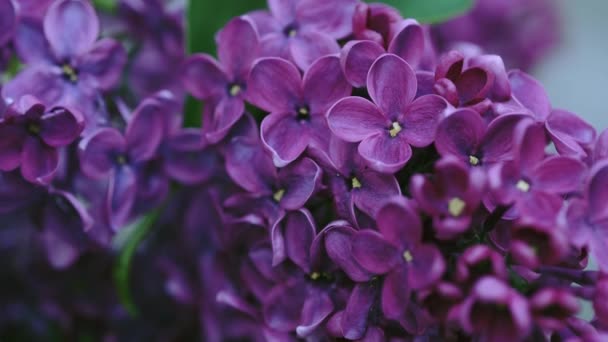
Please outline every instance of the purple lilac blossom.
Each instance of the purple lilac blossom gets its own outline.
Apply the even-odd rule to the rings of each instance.
[[[429,37],[429,27],[402,16],[389,6],[350,0],[327,2],[312,0],[269,0],[270,11],[257,11],[232,19],[217,33],[218,59],[205,55],[184,56],[183,21],[173,11],[184,7],[179,2],[122,0],[117,15],[106,13],[100,30],[127,43],[130,65],[145,63],[124,70],[106,60],[121,55],[119,44],[106,38],[97,43],[97,16],[87,0],[32,1],[14,1],[17,25],[6,33],[9,54],[13,46],[24,69],[4,87],[5,94],[21,92],[0,115],[0,277],[0,340],[129,340],[282,341],[563,340],[600,341],[608,336],[607,237],[608,133],[597,135],[593,127],[571,112],[553,108],[541,83],[519,70],[507,70],[501,57],[472,48],[443,52]],[[124,259],[118,258],[135,231],[126,228],[146,215],[157,217],[132,257],[128,283],[138,316],[129,315],[112,276]],[[202,127],[183,128],[182,88],[203,101]],[[71,69],[57,62],[57,55],[75,63],[93,56],[93,71]],[[587,320],[577,317],[581,298],[594,304],[594,316]],[[50,84],[23,77],[52,70]],[[58,98],[34,100],[39,89]],[[586,270],[590,259],[597,260],[600,270]],[[107,22],[114,20],[125,30],[113,31]]]

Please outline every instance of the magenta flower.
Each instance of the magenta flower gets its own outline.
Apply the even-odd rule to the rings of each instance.
[[[542,329],[560,330],[565,327],[567,319],[578,313],[580,307],[579,302],[572,292],[565,289],[547,287],[542,289],[534,294],[530,299],[529,303],[531,312],[534,320]]]
[[[9,171],[20,167],[22,176],[30,182],[46,185],[51,182],[59,166],[59,149],[69,145],[78,139],[84,127],[83,119],[77,112],[73,112],[61,107],[56,107],[49,110],[33,96],[24,96],[12,105],[0,120],[0,170]]]
[[[208,105],[212,105],[213,109],[210,114],[212,118],[204,125],[205,135],[209,142],[216,143],[225,137],[229,130],[239,119],[243,115],[245,108],[244,101],[247,96],[249,86],[248,81],[249,74],[253,61],[257,57],[258,43],[258,36],[252,22],[246,17],[240,17],[232,20],[219,32],[217,37],[219,62],[207,54],[197,54],[190,57],[184,62],[182,79],[186,89],[199,99],[209,100]]]
[[[412,155],[411,145],[417,147],[427,146],[434,141],[436,128],[446,106],[445,101],[436,95],[422,96],[414,101],[417,85],[415,74],[409,65],[398,56],[390,54],[385,54],[378,58],[371,67],[367,80],[367,87],[373,103],[361,97],[347,97],[337,102],[328,112],[328,121],[331,131],[341,139],[351,142],[359,142],[358,151],[374,170],[387,173],[395,172],[405,165]]]
[[[470,226],[473,215],[480,205],[485,187],[485,174],[477,168],[471,170],[463,163],[457,159],[448,157],[440,160],[436,163],[436,170],[432,180],[420,174],[412,176],[410,189],[421,210],[432,217],[436,235],[440,239],[451,239],[465,232]]]
[[[271,13],[258,11],[249,14],[256,24],[261,37],[260,46],[262,56],[280,57],[294,62],[300,69],[305,70],[317,59],[323,56],[340,52],[337,40],[348,36],[352,30],[352,18],[357,0],[336,0],[328,3],[321,0],[267,0]]]
[[[87,131],[91,131],[99,122],[100,118],[96,116],[97,112],[93,104],[101,92],[111,89],[118,83],[127,58],[125,50],[120,43],[111,39],[97,40],[99,33],[99,20],[90,2],[81,0],[62,0],[54,3],[48,10],[43,23],[43,34],[36,25],[18,34],[15,44],[18,53],[28,66],[2,88],[2,96],[9,101],[15,101],[23,95],[30,94],[34,95],[47,105],[64,105],[75,108],[82,112],[87,122]]]
[[[513,206],[509,217],[522,216],[546,220],[554,217],[563,202],[562,195],[581,190],[581,185],[586,173],[586,166],[580,161],[572,157],[556,156],[545,158],[546,139],[543,127],[531,120],[524,120],[516,127],[514,141],[514,160],[495,165],[489,172],[489,180],[490,186],[493,190],[493,200],[500,204]]]
[[[362,40],[371,41],[381,46],[388,46],[394,25],[403,19],[398,10],[390,6],[380,3],[373,3],[369,4],[363,2],[356,4],[353,20],[353,34],[356,40]]]
[[[514,261],[519,264],[527,267],[531,269],[535,269],[542,265],[556,265],[564,260],[567,255],[570,246],[569,245],[566,232],[562,227],[549,224],[545,222],[520,222],[512,228],[509,250]]]
[[[489,276],[504,280],[507,280],[507,269],[503,260],[503,256],[488,246],[484,245],[473,245],[465,250],[459,257],[455,266],[455,280],[469,290],[481,277]]]
[[[476,283],[470,295],[463,303],[460,314],[460,321],[465,331],[476,335],[485,340],[503,342],[520,340],[528,335],[532,326],[532,320],[529,305],[525,298],[499,279],[492,277],[484,277]]]
[[[388,203],[379,211],[376,218],[379,231],[369,230],[362,230],[356,233],[352,242],[352,257],[366,270],[377,275],[385,275],[381,295],[382,309],[385,316],[392,319],[400,319],[409,305],[411,290],[419,290],[429,287],[439,280],[445,271],[445,262],[440,252],[435,245],[422,243],[422,226],[419,217],[407,202],[401,198]]]
[[[79,155],[82,172],[87,176],[93,179],[109,179],[103,205],[103,214],[107,224],[116,231],[126,224],[130,217],[137,193],[138,166],[154,157],[163,138],[164,130],[163,106],[154,99],[150,97],[136,108],[126,128],[124,135],[114,128],[100,128],[82,140],[79,145]]]
[[[326,151],[328,146],[330,133],[327,127],[325,113],[335,102],[351,93],[351,87],[345,79],[341,70],[339,58],[335,56],[326,56],[315,61],[305,73],[303,77],[293,64],[283,59],[277,58],[264,58],[257,61],[251,70],[248,97],[250,102],[271,113],[263,119],[260,129],[263,143],[271,151],[275,165],[279,167],[284,166],[294,161],[308,148]]]

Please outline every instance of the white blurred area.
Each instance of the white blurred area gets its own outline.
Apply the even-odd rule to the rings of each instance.
[[[563,34],[562,41],[555,51],[536,68],[533,73],[545,86],[554,107],[568,110],[578,114],[597,128],[598,132],[608,128],[608,22],[606,18],[608,14],[608,0],[555,0],[560,7],[563,24]]]

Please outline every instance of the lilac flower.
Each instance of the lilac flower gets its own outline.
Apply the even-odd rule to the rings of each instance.
[[[469,13],[433,27],[434,39],[442,50],[453,48],[454,44],[461,42],[469,42],[479,45],[486,51],[503,56],[510,68],[519,68],[528,70],[550,52],[559,40],[559,24],[557,8],[553,2],[545,0],[537,0],[527,1],[479,0]]]
[[[260,131],[264,145],[272,152],[273,160],[276,166],[281,167],[293,162],[309,147],[323,151],[327,149],[330,135],[327,126],[325,115],[326,111],[338,100],[351,94],[351,88],[345,79],[340,67],[339,57],[333,56],[326,56],[315,61],[302,77],[296,67],[288,61],[278,58],[264,58],[257,61],[251,70],[248,97],[250,102],[271,113],[262,120]]]
[[[348,220],[354,224],[358,224],[355,207],[371,217],[375,217],[377,212],[388,198],[402,194],[398,183],[394,176],[380,173],[370,169],[365,165],[365,161],[359,156],[356,150],[356,144],[344,142],[332,136],[328,152],[329,165],[325,166],[330,190],[334,198],[334,203],[338,216]]]
[[[185,88],[198,98],[210,101],[214,109],[211,114],[212,118],[205,127],[205,137],[212,143],[216,143],[225,137],[229,130],[243,114],[245,109],[244,101],[249,91],[249,71],[257,54],[258,44],[258,38],[256,30],[250,20],[245,17],[232,19],[217,35],[219,62],[205,54],[197,54],[190,57],[186,60],[183,67],[184,71],[182,77]]]
[[[530,76],[520,71],[515,70],[508,73],[512,91],[512,98],[509,104],[502,104],[498,107],[498,111],[504,113],[509,113],[513,111],[513,106],[517,107],[516,111],[521,112],[521,107],[525,108],[535,119],[543,124],[551,140],[560,154],[575,156],[587,156],[592,149],[592,145],[595,141],[596,135],[595,129],[589,124],[574,114],[564,110],[552,109],[547,93],[539,82]]]
[[[597,283],[595,291],[595,295],[593,299],[593,307],[595,311],[596,317],[603,325],[608,326],[608,278],[604,275]]]
[[[532,321],[528,301],[502,281],[493,277],[483,277],[475,285],[470,296],[463,303],[460,314],[460,321],[465,331],[486,340],[497,341],[510,341],[519,340],[527,336],[531,329]]]
[[[467,288],[471,287],[481,278],[485,276],[489,276],[503,280],[507,280],[507,270],[503,261],[503,257],[495,251],[489,247],[484,245],[475,245],[466,249],[459,257],[456,263],[455,279],[458,283],[462,284]]]
[[[566,324],[567,319],[579,312],[579,301],[572,293],[565,289],[553,288],[549,288],[542,289],[534,294],[530,299],[530,309],[535,322],[543,329],[557,330],[561,330]]]
[[[547,219],[555,216],[563,201],[561,196],[579,190],[586,171],[586,166],[575,158],[560,156],[545,158],[545,151],[546,141],[543,127],[531,120],[524,120],[518,124],[515,131],[514,144],[515,155],[513,160],[495,165],[489,173],[489,182],[493,192],[494,199],[499,203],[506,205],[514,205],[510,217],[521,215],[539,219]]]
[[[162,111],[163,107],[154,99],[150,98],[142,102],[134,112],[132,117],[128,124],[124,135],[114,128],[100,128],[82,140],[79,145],[79,153],[81,168],[85,175],[94,179],[109,179],[104,201],[104,216],[107,222],[115,231],[121,228],[130,217],[137,193],[137,168],[141,163],[153,158],[163,137],[163,126],[164,120]]]
[[[521,265],[534,269],[542,265],[554,265],[560,263],[566,256],[569,247],[565,231],[548,224],[543,222],[523,223],[521,222],[512,228],[512,233],[509,250],[514,261]]]
[[[566,223],[570,233],[569,235],[574,244],[578,246],[587,246],[602,270],[608,270],[608,258],[606,244],[608,241],[608,212],[605,205],[606,201],[605,197],[608,193],[606,187],[608,184],[608,161],[602,160],[591,169],[588,180],[585,185],[584,196],[584,200],[573,199],[568,206],[565,225]]]
[[[433,223],[438,239],[451,239],[464,232],[470,227],[472,216],[479,206],[485,187],[485,174],[479,169],[470,169],[458,159],[448,157],[440,160],[435,164],[436,170],[432,180],[422,175],[414,175],[411,181],[411,191],[421,210],[433,217]]]
[[[126,54],[120,43],[110,39],[103,39],[96,42],[99,31],[99,21],[92,6],[87,1],[77,0],[62,0],[54,3],[49,9],[44,19],[44,36],[39,27],[33,27],[18,34],[15,43],[18,54],[29,65],[2,89],[2,95],[9,102],[15,101],[25,94],[31,94],[37,97],[45,104],[50,106],[60,104],[75,108],[84,114],[87,124],[87,131],[92,130],[102,118],[95,117],[95,109],[92,104],[100,92],[108,90],[115,86],[119,80],[122,69],[126,62]]]
[[[360,142],[358,149],[359,153],[374,170],[387,173],[395,172],[405,165],[412,155],[411,145],[417,147],[425,147],[433,142],[437,125],[446,106],[445,101],[436,95],[424,96],[414,100],[416,92],[416,78],[410,66],[400,58],[391,54],[385,54],[378,58],[371,67],[367,80],[367,88],[374,103],[359,97],[347,97],[337,102],[328,112],[328,121],[331,131],[341,139],[351,142]]]
[[[49,184],[58,168],[59,164],[59,148],[69,145],[78,138],[83,128],[83,119],[77,112],[73,112],[61,107],[56,107],[49,110],[33,96],[24,96],[12,105],[0,120],[0,135],[3,139],[0,143],[0,170],[9,171],[20,167],[22,176],[30,182],[44,185]]]
[[[422,226],[419,218],[409,204],[400,199],[386,204],[377,214],[377,221],[379,232],[371,230],[362,230],[356,233],[352,242],[352,257],[366,270],[372,273],[385,276],[382,291],[382,309],[385,316],[392,319],[399,319],[404,313],[410,301],[411,290],[419,290],[430,286],[440,279],[445,269],[445,264],[441,253],[434,245],[422,243]]]
[[[369,4],[362,2],[356,5],[353,20],[353,34],[356,40],[366,40],[374,42],[381,46],[388,46],[390,37],[392,36],[393,26],[403,19],[398,10],[392,7],[381,3],[373,3]]]
[[[487,166],[499,162],[512,159],[513,139],[513,129],[524,116],[516,115],[506,115],[496,118],[487,126],[479,113],[468,109],[461,109],[451,114],[440,123],[437,130],[435,146],[441,156],[454,156],[473,166]]]
[[[303,207],[319,186],[321,175],[321,170],[315,162],[308,158],[303,158],[284,168],[278,169],[272,164],[272,160],[265,152],[258,140],[252,140],[245,137],[235,137],[226,150],[226,171],[236,184],[247,190],[248,194],[236,194],[229,199],[227,204],[234,206],[238,204],[244,204],[252,205],[252,202],[262,202],[255,204],[262,208],[263,216],[273,224],[280,214],[279,210],[297,210]]]
[[[458,51],[449,51],[439,61],[435,73],[435,82],[433,88],[435,93],[443,97],[451,104],[456,107],[470,107],[481,113],[485,112],[490,104],[487,98],[504,101],[510,98],[510,87],[502,60],[498,56],[482,55],[467,59]]]
[[[339,46],[336,40],[347,37],[352,31],[352,19],[356,3],[356,0],[338,0],[330,2],[325,2],[321,0],[268,0],[270,12],[255,12],[249,15],[255,22],[261,37],[260,46],[262,56],[280,57],[294,62],[300,69],[305,70],[317,59],[323,56],[339,52]]]
[[[341,61],[344,72],[349,82],[355,87],[362,87],[366,85],[367,76],[372,65],[376,59],[386,52],[394,54],[400,57],[413,67],[418,67],[424,55],[425,49],[425,37],[423,29],[414,19],[407,19],[395,24],[395,32],[386,50],[378,43],[370,40],[352,41],[348,42],[341,51]]]

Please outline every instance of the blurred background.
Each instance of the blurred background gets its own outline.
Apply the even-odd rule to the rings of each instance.
[[[588,0],[582,1],[560,0],[553,0],[559,5],[559,12],[562,22],[562,39],[554,51],[550,54],[534,68],[532,73],[544,84],[554,106],[577,113],[588,121],[600,131],[608,128],[608,106],[605,101],[608,97],[608,23],[605,18],[608,11],[608,0]]]

